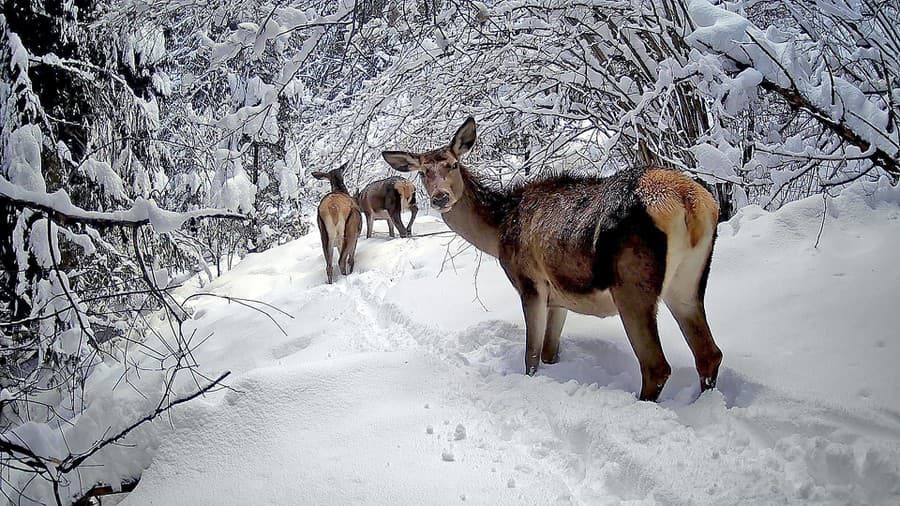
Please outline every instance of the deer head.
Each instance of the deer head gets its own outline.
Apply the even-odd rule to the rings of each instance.
[[[332,191],[337,192],[349,193],[344,183],[343,177],[343,173],[349,162],[342,164],[339,168],[326,172],[311,172],[311,174],[314,178],[322,180],[328,180],[331,186]]]
[[[456,132],[448,146],[424,153],[413,153],[398,151],[382,151],[382,157],[390,164],[393,169],[403,172],[418,171],[422,174],[425,188],[430,198],[431,207],[443,213],[450,211],[463,195],[464,183],[460,168],[460,160],[463,155],[470,151],[476,139],[476,127],[475,120],[470,116]]]

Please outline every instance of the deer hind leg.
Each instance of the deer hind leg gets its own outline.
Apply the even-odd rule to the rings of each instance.
[[[348,262],[350,251],[348,247],[348,237],[345,235],[341,240],[341,244],[339,250],[339,258],[338,263],[339,269],[342,275],[346,276],[350,273],[349,269]]]
[[[357,245],[361,230],[362,224],[362,218],[360,212],[355,213],[355,217],[352,229],[351,228],[353,234],[351,237],[349,260],[349,272],[352,273],[355,267],[355,256]]]
[[[355,252],[361,224],[361,218],[357,212],[352,212],[347,219],[344,230],[344,236],[342,242],[340,261],[341,274],[348,275],[352,273],[355,265]]]
[[[671,368],[667,362],[661,348],[656,321],[656,297],[649,297],[644,293],[638,293],[631,287],[619,287],[612,290],[627,336],[640,364],[642,379],[642,386],[639,400],[653,401],[657,400],[671,372]]]
[[[401,217],[401,212],[400,207],[398,201],[398,206],[391,211],[390,210],[388,222],[393,222],[396,226],[399,233],[400,237],[404,238],[409,236],[409,233],[403,223]]]
[[[662,287],[665,254],[660,255],[652,246],[643,243],[635,237],[623,244],[622,252],[616,262],[617,282],[610,290],[624,325],[627,336],[639,362],[642,376],[642,386],[639,400],[653,401],[657,400],[671,372],[671,368],[665,358],[660,342],[657,325],[657,303]]]
[[[680,266],[663,298],[667,306],[676,320],[693,354],[700,381],[701,392],[715,387],[719,368],[722,360],[722,353],[714,341],[707,320],[704,303],[704,297],[711,256],[711,252],[704,258],[688,258]]]
[[[532,377],[536,372],[540,362],[542,349],[548,321],[548,308],[547,304],[548,296],[546,288],[536,286],[532,281],[528,280],[521,283],[520,292],[525,319],[526,329],[525,373]]]
[[[329,234],[325,224],[321,216],[317,216],[317,222],[319,227],[321,240],[326,264],[326,270],[327,282],[331,285],[333,282],[333,275],[332,252],[333,249],[331,244]]]
[[[559,355],[560,337],[565,321],[567,314],[567,309],[559,307],[549,307],[546,329],[543,342],[541,359],[545,364],[556,364],[559,360]]]
[[[414,192],[409,205],[409,208],[411,215],[409,222],[406,228],[407,228],[408,236],[412,236],[413,233],[412,230],[413,223],[416,217],[418,210],[415,199],[415,195]]]

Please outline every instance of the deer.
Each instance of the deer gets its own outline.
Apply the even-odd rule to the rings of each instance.
[[[327,282],[331,285],[334,281],[333,270],[333,250],[337,247],[339,254],[339,259],[338,263],[341,274],[348,275],[352,273],[355,265],[355,250],[360,233],[362,220],[358,204],[354,198],[350,196],[343,179],[343,172],[347,165],[346,163],[340,167],[327,172],[311,172],[312,176],[317,179],[330,181],[331,187],[331,192],[325,195],[318,206],[317,219],[326,265]]]
[[[661,298],[674,316],[693,355],[702,392],[714,388],[723,356],[713,339],[706,316],[704,300],[716,234],[718,204],[707,190],[682,172],[658,167],[630,167],[607,177],[556,175],[502,189],[487,183],[460,162],[476,142],[476,123],[470,116],[458,129],[447,146],[426,152],[382,151],[383,158],[395,171],[421,171],[431,207],[438,211],[449,228],[479,250],[496,258],[519,295],[525,319],[525,373],[533,377],[541,362],[554,365],[560,358],[560,337],[568,311],[601,317],[620,315],[629,342],[639,362],[641,377],[640,401],[657,401],[672,370],[661,349],[657,320],[658,303]]]
[[[412,226],[418,210],[416,203],[416,191],[414,183],[399,176],[395,176],[373,182],[363,189],[357,199],[366,219],[366,238],[372,238],[374,220],[387,220],[390,237],[395,237],[394,226],[398,229],[400,237],[408,237],[412,235]],[[401,219],[401,211],[409,209],[411,213],[408,225],[404,226]]]

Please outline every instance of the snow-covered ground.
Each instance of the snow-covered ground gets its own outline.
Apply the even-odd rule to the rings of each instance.
[[[263,315],[220,299],[205,297],[192,302],[199,336],[212,335],[196,352],[196,358],[211,374],[230,369],[230,391],[220,391],[184,405],[133,438],[144,447],[109,450],[143,474],[137,488],[122,504],[549,504],[777,504],[807,502],[831,504],[897,504],[900,500],[900,349],[896,309],[900,294],[900,191],[859,185],[830,201],[818,248],[814,248],[824,206],[821,196],[794,203],[773,214],[751,206],[721,226],[706,300],[712,329],[725,356],[718,389],[700,396],[689,350],[665,308],[660,311],[663,344],[674,371],[659,404],[636,401],[640,373],[619,320],[571,315],[564,330],[561,363],[543,367],[535,378],[523,377],[524,329],[519,303],[496,261],[467,247],[433,215],[419,218],[413,239],[387,239],[384,222],[378,222],[376,238],[360,240],[355,274],[325,285],[322,254],[317,232],[247,259],[202,290],[265,301],[293,314],[293,320],[274,314],[286,336]]]

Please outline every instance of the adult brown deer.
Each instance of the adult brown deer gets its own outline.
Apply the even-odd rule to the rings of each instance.
[[[325,172],[311,172],[312,177],[330,181],[332,191],[323,197],[318,207],[317,219],[326,265],[327,280],[329,284],[333,283],[333,249],[337,248],[339,252],[339,270],[344,275],[352,274],[355,263],[355,252],[358,238],[361,231],[361,215],[356,200],[350,196],[343,180],[343,172],[347,164],[343,164],[340,168]]]
[[[605,178],[560,175],[502,191],[485,184],[459,162],[461,157],[471,149],[476,139],[475,121],[470,117],[457,131],[448,146],[423,153],[384,151],[383,157],[396,171],[423,171],[425,187],[432,204],[450,228],[479,249],[497,258],[520,295],[526,323],[525,374],[534,375],[540,362],[555,363],[559,358],[560,335],[568,310],[602,317],[620,314],[631,345],[639,361],[642,377],[640,400],[656,400],[671,372],[660,345],[656,319],[658,299],[662,298],[675,317],[694,356],[702,390],[714,388],[722,355],[713,339],[705,316],[704,297],[716,229],[717,205],[708,191],[681,173],[664,169],[626,170]]]
[[[412,226],[418,210],[415,197],[415,184],[399,176],[394,176],[371,183],[364,188],[358,197],[358,201],[361,209],[366,218],[366,237],[371,238],[373,231],[374,220],[387,220],[390,237],[394,237],[395,225],[401,237],[409,237],[412,233]],[[409,209],[411,214],[408,225],[404,226],[401,219],[401,211]]]

